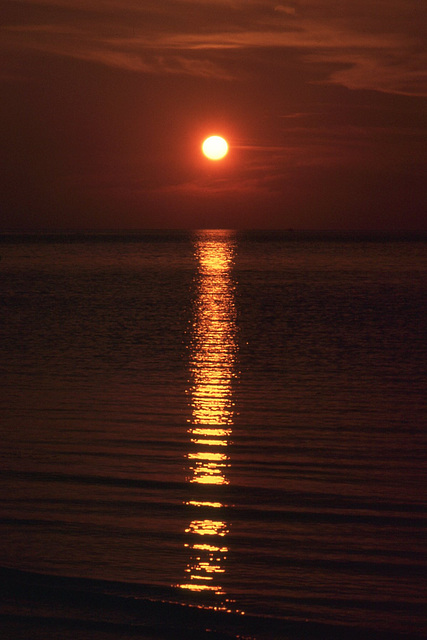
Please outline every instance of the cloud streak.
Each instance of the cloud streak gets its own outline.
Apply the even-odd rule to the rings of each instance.
[[[300,57],[301,63],[313,68],[329,65],[329,73],[320,81],[353,89],[365,89],[412,95],[427,95],[427,56],[424,46],[423,24],[427,24],[427,14],[422,3],[402,0],[372,3],[356,0],[343,4],[334,0],[297,2],[285,4],[275,2],[205,1],[168,1],[160,3],[126,1],[82,2],[78,0],[28,0],[15,3],[7,2],[6,24],[3,30],[3,46],[10,50],[36,50],[56,55],[61,55],[141,73],[193,75],[228,80],[241,77],[232,66],[239,51],[242,55],[248,50],[274,50],[278,66],[285,63],[290,50]],[[213,55],[219,51],[229,51],[229,56],[218,61]]]

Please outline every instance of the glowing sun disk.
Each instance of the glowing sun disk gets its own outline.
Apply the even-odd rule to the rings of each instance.
[[[228,145],[225,139],[219,136],[211,136],[205,139],[202,145],[202,151],[206,157],[212,160],[219,160],[223,158],[228,152]]]

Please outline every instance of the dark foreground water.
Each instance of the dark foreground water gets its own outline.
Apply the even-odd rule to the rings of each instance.
[[[425,637],[427,633],[426,393],[427,389],[427,242],[289,234],[207,232],[151,232],[135,237],[4,237],[0,244],[1,323],[0,562],[2,630],[5,638],[217,638],[358,638]]]

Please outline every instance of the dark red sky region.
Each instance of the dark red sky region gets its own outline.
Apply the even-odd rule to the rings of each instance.
[[[218,227],[427,231],[426,199],[427,3],[420,0],[304,0],[284,3],[264,0],[2,0],[1,72],[2,92],[0,124],[2,151],[0,230],[72,230]],[[201,155],[201,142],[212,133],[225,136],[231,149],[224,160],[213,162]]]

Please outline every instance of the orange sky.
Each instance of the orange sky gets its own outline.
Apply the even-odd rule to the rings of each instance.
[[[0,180],[1,230],[121,229],[195,227],[416,230],[427,230],[426,201],[426,144],[427,60],[426,47],[427,5],[419,0],[306,0],[285,3],[247,0],[3,0],[0,128],[4,165]],[[201,156],[200,144],[211,133],[225,136],[231,148],[225,159],[214,163]]]

